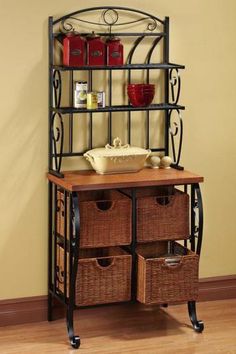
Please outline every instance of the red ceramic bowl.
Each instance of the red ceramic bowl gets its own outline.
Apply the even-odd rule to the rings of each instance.
[[[141,89],[127,89],[127,92],[135,92],[133,93],[140,92],[155,92],[155,89],[149,89],[141,88],[143,89],[139,88]]]
[[[137,90],[138,89],[155,89],[155,85],[153,84],[128,84],[128,89],[133,89]]]
[[[128,84],[127,88],[127,92],[129,97],[129,99],[132,105],[137,107],[142,106],[146,106],[150,105],[154,97],[155,93],[155,85],[153,84]]]
[[[135,92],[144,91],[151,91],[151,92],[155,91],[155,88],[149,88],[142,87],[138,88],[127,88],[127,91]]]
[[[151,93],[155,92],[155,90],[147,89],[139,89],[135,90],[131,89],[127,89],[127,92],[132,94],[132,93],[136,94],[137,93]]]
[[[137,107],[142,106],[146,106],[150,105],[154,97],[155,93],[154,91],[152,92],[132,92],[132,93],[128,91],[128,96],[130,101],[132,105]]]
[[[128,85],[127,87],[127,91],[136,91],[134,92],[141,91],[155,91],[155,85],[145,85],[141,84],[135,85],[131,84],[133,85]]]

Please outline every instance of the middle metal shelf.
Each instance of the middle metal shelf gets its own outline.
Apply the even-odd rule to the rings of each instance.
[[[138,107],[136,107],[128,105],[119,105],[107,106],[102,108],[92,109],[83,108],[65,107],[57,107],[51,108],[52,111],[57,113],[64,114],[76,113],[80,113],[111,112],[119,112],[140,111],[144,111],[165,110],[184,110],[185,108],[184,106],[167,103],[162,103],[158,104],[152,104],[148,106]]]

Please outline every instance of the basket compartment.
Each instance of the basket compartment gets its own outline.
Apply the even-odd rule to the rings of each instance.
[[[185,239],[189,237],[189,195],[174,188],[148,188],[146,189],[142,189],[137,192],[137,241],[141,243],[146,242],[162,240],[170,240]]]
[[[129,198],[118,192],[113,190],[97,191],[80,192],[79,195],[80,222],[80,248],[87,248],[104,247],[122,245],[126,245],[131,243],[131,213],[132,207],[130,198]],[[58,223],[57,230],[60,235],[64,236],[64,203],[60,202],[61,207],[58,211]],[[63,194],[58,191],[58,200],[63,201]],[[67,222],[67,237],[69,237],[69,222]],[[68,210],[69,206],[68,202]]]
[[[76,285],[76,304],[80,306],[87,306],[91,305],[116,302],[129,301],[131,297],[131,271],[132,259],[130,255],[119,247],[109,247],[111,248],[97,249],[80,250],[79,254],[78,271]],[[58,280],[57,285],[60,291],[64,292],[63,278],[64,262],[64,249],[58,245],[59,258],[58,256]],[[67,280],[67,288],[69,284],[69,273],[68,271]]]
[[[172,243],[172,248],[171,253],[176,255],[174,256],[167,256],[168,252],[168,242],[158,242],[153,244],[141,245],[137,246],[137,298],[141,303],[148,304],[157,304],[181,301],[192,301],[197,299],[198,295],[198,274],[199,256],[186,248],[175,242]]]

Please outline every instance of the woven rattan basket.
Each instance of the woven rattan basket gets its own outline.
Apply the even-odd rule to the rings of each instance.
[[[143,245],[139,245],[137,249],[137,298],[141,303],[148,304],[159,304],[171,302],[186,301],[196,300],[198,296],[198,274],[199,256],[175,242],[172,243],[172,252],[177,256],[160,256],[168,253],[168,242],[158,242],[156,243]]]
[[[80,225],[80,248],[92,248],[113,246],[131,244],[131,211],[132,207],[130,198],[117,191],[111,190],[104,191],[97,191],[79,192]],[[64,209],[63,196],[61,192],[58,192],[58,200],[62,201],[58,203],[57,230],[60,235],[64,236]],[[69,226],[69,220],[67,223],[67,229]],[[69,235],[69,228],[66,235]]]
[[[86,306],[98,304],[117,302],[129,301],[131,297],[131,269],[132,259],[130,255],[119,247],[109,247],[111,248],[80,250],[78,266],[78,271],[76,285],[76,305],[82,306]],[[57,246],[59,247],[58,251],[60,254],[58,257],[59,272],[58,270],[58,287],[61,292],[64,292],[63,278],[64,258],[64,248]],[[69,285],[69,281],[67,279],[67,286]]]
[[[170,188],[163,189],[153,188],[144,189],[137,191],[137,242],[146,242],[162,240],[170,240],[185,239],[189,237],[189,195],[176,189]]]

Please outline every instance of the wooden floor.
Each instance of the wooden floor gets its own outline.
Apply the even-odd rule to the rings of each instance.
[[[185,305],[171,306],[166,309],[155,307],[146,307],[139,304],[131,305],[111,305],[104,307],[84,309],[76,313],[76,334],[81,334],[81,346],[77,353],[86,354],[94,353],[109,354],[131,353],[139,354],[174,353],[189,354],[204,353],[215,354],[219,353],[236,354],[236,300],[231,300],[204,302],[198,304],[198,318],[204,320],[206,330],[201,334],[194,332],[190,324]],[[65,322],[63,318],[50,323],[45,322],[0,328],[0,354],[34,354],[53,353],[57,354],[66,353],[76,353],[68,344]]]

